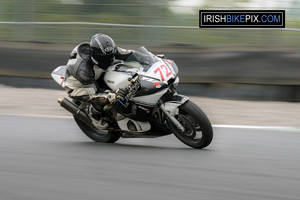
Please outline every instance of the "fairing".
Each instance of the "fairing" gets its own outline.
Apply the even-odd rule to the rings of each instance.
[[[174,61],[166,59],[162,59],[155,56],[151,52],[147,51],[145,47],[140,47],[123,63],[116,66],[111,67],[106,74],[104,79],[106,83],[111,89],[115,90],[121,87],[125,87],[129,84],[127,78],[131,76],[132,73],[136,72],[140,75],[141,89],[136,96],[140,96],[149,95],[157,92],[166,88],[173,83],[178,75],[178,69]]]

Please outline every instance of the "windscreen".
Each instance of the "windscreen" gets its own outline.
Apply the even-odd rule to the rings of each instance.
[[[160,61],[150,52],[144,47],[143,46],[139,48],[125,61],[124,65],[127,67],[140,69],[138,70],[146,72],[148,71],[148,69],[155,63]]]

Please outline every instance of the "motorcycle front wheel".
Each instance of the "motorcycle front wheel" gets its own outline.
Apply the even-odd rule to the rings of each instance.
[[[213,138],[213,131],[212,126],[209,120],[205,114],[196,104],[191,101],[188,101],[179,107],[179,112],[175,116],[184,128],[185,130],[182,132],[175,126],[169,121],[169,126],[173,133],[180,141],[189,146],[197,149],[201,149],[207,147],[211,142]]]
[[[106,130],[102,130],[91,127],[86,124],[79,119],[75,116],[74,117],[75,121],[79,127],[88,137],[96,142],[111,143],[113,143],[120,139],[120,133]]]

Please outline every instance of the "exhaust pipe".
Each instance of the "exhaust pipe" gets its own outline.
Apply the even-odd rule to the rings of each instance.
[[[58,103],[64,108],[71,113],[76,117],[78,118],[89,126],[92,127],[92,122],[91,120],[86,113],[78,109],[78,106],[72,102],[65,98],[61,97],[59,98],[58,99]]]

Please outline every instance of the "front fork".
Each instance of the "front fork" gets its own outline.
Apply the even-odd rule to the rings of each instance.
[[[186,131],[185,130],[184,128],[177,119],[168,112],[164,107],[164,105],[161,105],[160,108],[161,110],[167,117],[177,128],[178,129],[182,132]]]
[[[174,117],[176,113],[177,108],[183,104],[187,101],[188,101],[188,97],[183,95],[178,95],[178,94],[174,96],[173,97],[171,100],[164,103],[160,102],[161,103],[160,108],[161,110],[167,117],[177,128],[178,129],[183,132],[185,131],[185,129],[178,120]]]

